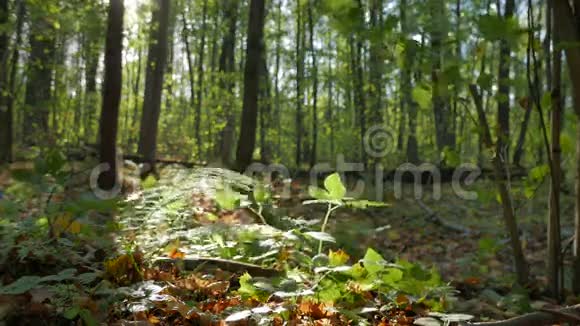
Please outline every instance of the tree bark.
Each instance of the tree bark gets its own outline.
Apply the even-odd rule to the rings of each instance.
[[[573,44],[580,41],[579,19],[580,15],[574,15],[580,8],[576,8],[575,12],[567,0],[553,0],[554,17],[559,17],[554,22],[554,34],[558,36],[560,44],[563,43]],[[573,254],[574,258],[573,267],[573,288],[575,293],[580,293],[580,119],[578,119],[577,126],[576,173],[575,222],[575,238],[573,248]],[[580,118],[580,48],[573,46],[567,46],[563,48],[566,59],[572,87],[573,104],[576,115]]]
[[[239,0],[225,0],[223,5],[224,11],[223,13],[224,19],[227,23],[227,31],[222,41],[220,59],[219,57],[220,84],[225,100],[223,104],[224,111],[224,116],[226,123],[225,127],[220,133],[220,153],[222,163],[229,167],[232,163],[232,149],[234,145],[234,131],[235,127],[234,108],[231,101],[235,84],[233,74],[235,71],[235,49],[237,25],[237,17],[239,4]]]
[[[432,69],[431,73],[432,85],[432,100],[435,122],[437,148],[441,153],[446,148],[455,149],[455,135],[452,127],[453,123],[448,98],[448,87],[446,79],[444,78],[443,63],[443,59],[445,55],[445,47],[447,31],[447,18],[445,2],[442,0],[430,0],[431,20],[431,51]]]
[[[8,104],[9,98],[7,81],[8,81],[8,43],[8,31],[4,30],[0,32],[0,165],[11,162],[12,160],[12,147],[13,143],[12,134],[12,112],[8,110]],[[0,0],[0,26],[4,26],[8,22],[9,14],[8,0]]]
[[[509,115],[510,107],[510,82],[509,84],[511,61],[511,47],[509,41],[505,39],[500,42],[499,70],[498,75],[498,113],[497,117],[498,133],[498,140],[496,146],[496,154],[501,159],[507,162],[509,161],[510,127],[510,119]],[[515,0],[506,0],[503,17],[507,20],[513,18],[515,7]]]
[[[303,95],[302,84],[304,72],[304,59],[302,39],[303,30],[302,29],[302,15],[301,0],[297,0],[296,8],[297,12],[296,27],[295,53],[296,59],[296,118],[295,116],[296,124],[296,148],[295,163],[298,168],[302,161],[302,150],[303,118],[302,105],[303,107]]]
[[[201,160],[203,153],[203,143],[201,135],[202,111],[204,76],[204,65],[206,41],[207,19],[207,13],[208,1],[204,0],[202,8],[202,25],[200,33],[200,43],[197,58],[197,93],[195,111],[196,118],[195,123],[195,136],[197,144],[197,159]]]
[[[526,111],[522,122],[518,139],[514,153],[513,162],[514,166],[519,167],[521,166],[521,161],[523,157],[524,151],[525,139],[531,116],[532,108],[528,106],[528,107],[524,108]]]
[[[37,145],[42,138],[43,142],[49,139],[49,103],[52,97],[52,92],[54,58],[56,42],[55,30],[52,23],[49,18],[37,12],[31,12],[31,19],[34,23],[31,24],[30,34],[30,52],[28,73],[26,85],[24,118],[22,127],[23,133],[23,140],[25,145]]]
[[[110,3],[105,54],[105,71],[103,89],[103,99],[100,122],[100,139],[99,146],[100,162],[108,165],[108,170],[105,170],[100,176],[98,182],[101,189],[106,190],[113,189],[118,183],[117,143],[118,119],[121,96],[122,80],[123,21],[124,11],[123,0],[111,0]]]
[[[258,105],[258,100],[260,73],[260,62],[262,58],[263,46],[263,39],[265,15],[265,0],[251,0],[249,17],[246,56],[246,60],[244,76],[244,93],[240,135],[240,139],[238,143],[236,159],[237,168],[241,171],[248,167],[251,163],[253,154],[255,148]]]
[[[312,144],[310,158],[310,166],[313,168],[317,161],[318,131],[318,61],[314,44],[314,36],[315,24],[313,15],[312,0],[308,0],[308,7],[309,39],[312,64],[312,76],[313,80],[312,89]]]
[[[529,268],[523,252],[521,241],[511,195],[508,187],[504,178],[504,171],[506,167],[506,162],[500,158],[497,152],[492,161],[493,165],[496,185],[497,186],[502,206],[504,222],[509,235],[514,261],[516,275],[518,283],[523,286],[527,285],[529,278]],[[489,149],[493,149],[493,142],[489,125],[486,118],[481,96],[476,85],[470,85],[470,91],[473,98],[478,115],[478,118],[485,146]]]
[[[158,124],[160,113],[165,70],[167,61],[168,41],[168,28],[170,12],[170,6],[171,0],[157,0],[156,5],[152,17],[150,40],[147,67],[143,111],[141,122],[139,148],[138,152],[149,162],[151,172],[155,172],[155,159],[157,147]]]
[[[407,160],[411,163],[418,163],[419,161],[418,144],[416,135],[417,129],[417,106],[412,97],[412,91],[413,87],[412,82],[412,70],[414,66],[415,52],[416,47],[413,40],[410,39],[410,27],[408,23],[407,11],[409,8],[407,4],[407,0],[401,0],[400,7],[400,16],[402,33],[406,39],[405,46],[405,60],[404,65],[401,71],[401,91],[403,92],[401,110],[404,111],[404,110],[408,111],[408,125],[409,131],[407,139],[407,145],[406,154]]]
[[[561,294],[561,284],[560,273],[562,269],[560,219],[560,190],[562,174],[561,167],[561,146],[560,139],[562,127],[561,124],[563,112],[561,90],[562,78],[561,74],[562,70],[562,61],[561,52],[558,48],[559,34],[553,34],[554,50],[551,57],[553,62],[548,69],[548,73],[553,73],[553,77],[549,78],[549,86],[554,87],[551,91],[552,106],[551,111],[551,149],[552,181],[550,185],[549,217],[547,234],[548,238],[548,260],[547,264],[548,272],[548,286],[550,291],[554,298],[559,299]],[[552,16],[551,6],[548,5],[547,12],[547,16]],[[551,39],[548,34],[547,39]],[[548,0],[548,4],[552,2]]]

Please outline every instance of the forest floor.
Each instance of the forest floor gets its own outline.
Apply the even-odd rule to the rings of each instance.
[[[410,325],[419,320],[437,322],[469,319],[466,313],[478,319],[504,319],[536,309],[558,306],[544,295],[545,234],[546,186],[539,183],[532,193],[525,181],[513,183],[521,232],[535,282],[526,289],[515,287],[509,248],[492,182],[483,180],[472,186],[478,194],[478,200],[463,200],[454,195],[450,185],[443,185],[441,200],[432,199],[429,192],[419,201],[408,191],[400,200],[388,195],[389,207],[339,208],[331,214],[326,232],[318,232],[326,211],[326,204],[303,205],[308,193],[305,184],[294,183],[292,200],[269,199],[258,205],[252,180],[228,171],[213,169],[165,169],[159,182],[149,178],[118,201],[96,201],[88,194],[85,186],[70,186],[71,167],[39,176],[38,166],[28,174],[5,171],[0,175],[0,232],[0,325],[64,324],[73,320],[88,324],[237,325],[298,323],[312,325],[345,325],[350,323],[384,325]],[[573,221],[571,196],[563,195],[563,238],[570,238]],[[567,295],[566,304],[577,304],[577,298]],[[325,245],[322,254],[317,254],[319,241]],[[224,192],[224,181],[233,188]]]

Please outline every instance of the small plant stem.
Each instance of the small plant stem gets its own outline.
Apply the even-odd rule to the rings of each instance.
[[[340,206],[336,206],[334,207],[333,208],[332,203],[328,203],[328,206],[326,214],[324,218],[323,223],[321,228],[321,232],[325,232],[331,213],[337,208]],[[322,252],[323,241],[319,241],[319,245],[318,254],[320,255]]]

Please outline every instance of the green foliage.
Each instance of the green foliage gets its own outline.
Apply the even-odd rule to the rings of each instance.
[[[414,101],[418,104],[421,109],[426,110],[430,108],[431,106],[431,94],[432,94],[431,90],[426,88],[423,86],[417,86],[413,89],[412,94]]]
[[[478,21],[479,31],[487,41],[497,41],[504,40],[510,42],[516,42],[525,31],[520,27],[517,18],[506,19],[497,15],[482,15]]]

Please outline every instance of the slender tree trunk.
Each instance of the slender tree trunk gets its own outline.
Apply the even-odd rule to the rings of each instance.
[[[407,11],[409,7],[407,5],[407,0],[401,0],[400,7],[401,26],[403,34],[406,39],[405,48],[405,63],[401,72],[402,73],[401,84],[401,91],[403,92],[401,110],[407,109],[408,113],[408,125],[409,131],[407,141],[407,147],[406,156],[408,161],[412,163],[418,163],[419,161],[418,145],[416,133],[417,131],[417,106],[414,102],[412,96],[412,70],[415,65],[414,63],[415,55],[415,46],[414,42],[410,37],[410,27],[408,23]]]
[[[8,49],[8,32],[5,30],[0,31],[0,165],[11,162],[12,160],[12,148],[13,144],[12,127],[12,112],[8,110],[8,102],[10,96],[7,83],[8,79]],[[9,15],[8,0],[0,0],[0,26],[4,26],[8,21]],[[13,45],[18,47],[18,44]],[[16,67],[11,68],[16,70]]]
[[[553,88],[551,92],[552,101],[551,116],[551,152],[552,176],[553,180],[550,186],[549,219],[548,228],[548,285],[551,293],[555,298],[559,299],[561,286],[560,272],[563,267],[561,259],[560,208],[560,188],[562,176],[561,165],[561,148],[560,139],[562,127],[561,124],[563,112],[561,91],[561,51],[557,49],[558,39],[558,35],[554,35],[554,52],[552,56],[553,62],[553,69],[549,68],[553,75],[550,83]],[[552,14],[548,7],[548,15]]]
[[[158,123],[160,114],[165,68],[167,62],[168,42],[168,28],[170,12],[170,6],[171,0],[157,0],[152,19],[152,26],[156,26],[151,31],[146,75],[146,79],[142,119],[141,120],[139,148],[139,153],[150,166],[150,172],[155,172],[155,160],[157,148]]]
[[[577,125],[576,171],[575,224],[575,238],[573,248],[574,263],[573,264],[573,288],[575,293],[580,293],[580,48],[573,46],[562,47],[566,58],[570,78],[572,86],[572,92],[574,108],[576,114],[578,118]],[[554,0],[553,4],[554,16],[559,18],[554,20],[554,35],[558,35],[559,42],[570,44],[576,43],[580,41],[580,31],[579,26],[580,14],[577,13],[580,8],[580,4],[576,0],[574,3],[575,8],[573,9],[568,1],[562,0]]]
[[[510,82],[509,84],[511,61],[511,46],[508,40],[502,40],[500,43],[500,53],[498,79],[498,113],[497,117],[498,133],[499,137],[496,146],[497,155],[507,163],[509,160],[510,128],[510,118],[509,114],[510,108]],[[505,0],[504,19],[509,19],[513,17],[515,8],[515,0]]]
[[[262,55],[260,79],[260,98],[259,102],[260,138],[260,158],[263,163],[268,164],[271,160],[271,150],[267,139],[269,126],[272,126],[272,108],[271,93],[270,78],[267,64],[266,51]]]
[[[197,144],[197,156],[200,161],[203,154],[203,144],[201,135],[202,113],[204,78],[204,65],[206,41],[207,19],[207,9],[208,5],[207,0],[204,0],[202,10],[202,24],[199,49],[197,57],[197,94],[195,110],[196,117],[195,124],[195,136]]]
[[[175,4],[170,10],[170,16],[168,26],[168,51],[166,67],[167,67],[165,85],[164,85],[166,89],[165,108],[168,113],[172,111],[174,96],[173,92],[174,82],[173,76],[174,74],[175,48],[175,28],[177,15],[176,8]]]
[[[232,104],[233,93],[235,85],[233,72],[235,72],[235,54],[236,42],[237,20],[239,4],[239,0],[224,0],[223,7],[224,8],[223,15],[224,19],[227,23],[227,32],[222,40],[221,51],[219,61],[220,83],[219,83],[223,96],[224,117],[226,124],[224,128],[220,133],[220,142],[219,152],[222,163],[228,166],[232,166],[235,131],[235,125],[234,108]]]
[[[282,152],[282,116],[280,96],[280,76],[279,78],[280,70],[281,51],[282,45],[282,4],[283,0],[279,0],[277,3],[277,14],[276,25],[277,31],[276,38],[275,61],[274,91],[275,93],[276,120],[277,124],[277,154],[278,158],[281,158]]]
[[[85,73],[85,90],[86,104],[85,127],[85,138],[88,143],[92,143],[93,137],[94,137],[93,130],[93,123],[97,110],[97,96],[100,96],[97,92],[97,75],[99,60],[99,55],[95,53],[89,53],[87,59],[87,65]]]
[[[329,134],[330,142],[330,151],[331,159],[334,159],[336,154],[335,136],[334,113],[333,105],[334,103],[334,74],[332,62],[333,55],[334,50],[332,44],[332,32],[329,32],[328,48],[330,52],[327,59],[328,61],[328,75],[327,80],[328,94],[328,98],[326,119],[328,124],[330,135]]]
[[[368,163],[367,158],[367,154],[365,150],[364,139],[367,129],[366,124],[367,120],[366,115],[367,108],[366,103],[366,99],[364,91],[364,80],[362,62],[362,55],[363,45],[361,40],[357,40],[356,43],[355,72],[356,70],[356,81],[357,105],[359,112],[359,125],[361,145],[361,157],[362,161],[365,165]]]
[[[521,161],[524,153],[525,137],[527,133],[528,126],[530,121],[532,108],[527,106],[523,121],[522,122],[518,139],[514,153],[513,162],[514,166],[521,166]]]
[[[370,29],[371,33],[370,37],[369,66],[369,74],[371,87],[369,94],[370,109],[372,110],[373,122],[380,125],[383,121],[383,72],[384,68],[382,50],[383,52],[383,34],[382,17],[383,7],[382,0],[370,0]]]
[[[248,26],[245,73],[244,74],[244,93],[240,135],[240,139],[238,145],[236,159],[237,166],[239,170],[243,170],[251,164],[255,146],[257,118],[259,85],[260,75],[260,63],[263,53],[263,40],[265,16],[265,0],[251,0]]]
[[[437,149],[441,152],[446,148],[455,149],[455,135],[453,131],[453,124],[447,92],[448,86],[446,80],[442,77],[444,72],[441,70],[444,68],[443,61],[446,51],[445,47],[447,31],[447,12],[444,0],[430,0],[431,20],[431,50],[432,70],[431,74],[432,82],[432,99],[435,122]]]
[[[297,167],[300,167],[302,160],[302,146],[303,124],[303,114],[302,110],[303,102],[303,94],[302,85],[304,70],[304,59],[302,39],[302,15],[301,0],[297,0],[296,8],[297,12],[296,29],[296,47],[295,51],[296,61],[296,102],[297,107],[296,112],[296,151],[295,162]]]
[[[26,7],[23,0],[17,0],[15,5],[17,11],[16,30],[16,34],[12,50],[10,66],[11,67],[7,87],[8,95],[6,105],[6,118],[5,123],[6,125],[5,134],[7,138],[6,143],[14,145],[14,122],[15,118],[14,113],[14,104],[16,96],[16,82],[19,62],[20,60],[20,48],[16,45],[21,44],[23,37],[22,38],[26,11]],[[13,157],[12,147],[9,147],[9,159],[12,161]]]
[[[30,51],[28,75],[26,84],[25,105],[25,109],[22,129],[23,131],[24,145],[37,145],[39,140],[43,140],[42,143],[49,139],[49,106],[51,98],[53,77],[54,59],[56,40],[55,31],[52,23],[48,21],[46,17],[39,17],[39,14],[31,15],[34,22],[31,26],[30,34]]]
[[[185,43],[186,58],[188,69],[189,84],[190,100],[190,104],[194,104],[196,92],[195,91],[195,75],[192,54],[191,46],[189,38],[190,34],[191,34],[189,29],[185,11],[182,14],[182,18],[183,30],[182,34],[184,45]],[[201,140],[196,138],[196,143],[200,144]],[[196,115],[195,120],[200,119]]]
[[[140,104],[139,97],[141,85],[142,73],[143,50],[139,47],[137,50],[137,70],[135,78],[133,85],[133,95],[134,99],[133,113],[129,141],[129,148],[133,148],[133,144],[137,141],[134,138],[136,134],[139,114],[139,110]]]
[[[501,201],[504,221],[510,237],[510,243],[512,248],[516,275],[518,283],[523,286],[527,285],[529,278],[529,268],[523,252],[521,241],[519,236],[519,232],[512,199],[509,188],[504,177],[505,173],[506,163],[496,154],[492,161],[494,169],[495,179]],[[478,115],[479,123],[482,130],[482,135],[485,146],[489,149],[493,149],[493,142],[488,122],[484,110],[481,95],[476,85],[470,85],[470,91],[475,103]]]
[[[118,183],[117,143],[118,119],[121,96],[122,81],[123,19],[124,11],[123,0],[111,0],[110,3],[105,56],[105,71],[103,89],[103,99],[100,123],[100,130],[99,134],[100,138],[100,162],[108,165],[108,169],[101,174],[98,181],[100,188],[104,190],[109,190],[114,188]]]
[[[315,24],[313,15],[312,2],[314,0],[308,0],[308,8],[309,36],[310,48],[312,64],[312,76],[313,80],[312,91],[312,144],[310,159],[310,166],[312,167],[316,164],[317,160],[318,132],[318,61],[314,44],[314,36]]]

